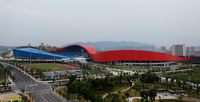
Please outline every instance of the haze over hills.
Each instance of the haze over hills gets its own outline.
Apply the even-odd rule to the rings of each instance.
[[[76,42],[67,44],[63,46],[60,47],[68,46],[73,44],[88,45],[93,46],[97,48],[97,50],[114,50],[125,49],[129,49],[142,50],[153,51],[160,52],[157,48],[156,50],[156,46],[152,44],[146,43],[137,42],[131,41],[121,41],[117,42],[113,41],[100,41],[96,42]],[[7,50],[10,49],[14,48],[16,47],[8,46],[0,46],[0,53],[5,52],[9,51]],[[193,46],[196,48],[194,49],[200,51],[200,46]],[[25,45],[20,45],[23,46]]]
[[[151,44],[137,42],[129,41],[122,41],[118,42],[108,41],[102,41],[98,42],[81,42],[71,43],[74,44],[89,45],[94,46],[98,49],[96,50],[111,50],[126,49],[131,49],[144,50],[155,51],[155,46]],[[67,44],[70,45],[72,44]],[[67,46],[66,44],[65,46]]]
[[[4,46],[0,46],[0,52],[5,52],[9,50],[10,49],[14,48],[15,47]]]
[[[10,56],[11,49],[15,47],[2,46],[0,46],[0,57],[3,57],[1,56],[5,57]]]

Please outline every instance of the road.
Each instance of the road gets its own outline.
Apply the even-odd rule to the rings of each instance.
[[[6,63],[1,63],[4,64],[5,68],[6,69],[7,69],[11,76],[15,77],[14,78],[13,82],[14,82],[19,90],[26,93],[27,94],[31,97],[32,97],[33,102],[67,102],[67,100],[58,95],[54,92],[53,92],[51,87],[48,83],[40,82],[39,82],[32,77],[28,74],[17,67],[14,66]]]

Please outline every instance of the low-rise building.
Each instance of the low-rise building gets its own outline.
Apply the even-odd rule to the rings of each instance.
[[[7,92],[5,93],[1,93],[0,96],[0,102],[22,102],[22,99],[20,95],[16,93],[12,92]]]

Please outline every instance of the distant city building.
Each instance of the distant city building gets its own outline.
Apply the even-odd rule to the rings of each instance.
[[[40,51],[41,50],[44,50],[45,48],[44,43],[41,43],[39,46]]]
[[[10,49],[8,49],[8,51],[2,54],[2,57],[6,58],[10,58],[13,57],[13,51]]]
[[[182,56],[186,57],[187,55],[186,47],[183,43],[182,45],[174,45],[171,47],[172,53],[172,55],[178,56]]]
[[[16,48],[31,48],[40,50],[45,51],[56,49],[58,48],[55,46],[51,46],[47,44],[46,45],[43,43],[42,43],[38,46],[31,46],[30,42],[27,46],[20,46]]]
[[[170,50],[168,50],[164,53],[168,54],[172,54],[172,51]]]
[[[192,56],[200,57],[200,51],[192,51],[191,53],[190,51],[189,57]]]
[[[195,51],[195,47],[186,47],[186,54],[189,58],[190,55],[191,57],[192,55]]]
[[[196,51],[200,51],[200,46],[195,46],[194,49]]]
[[[58,47],[47,45],[49,44],[44,45],[46,44],[42,43],[38,46],[38,49],[45,51],[56,49]]]
[[[165,46],[161,46],[160,48],[161,52],[166,53],[167,52],[167,48]]]
[[[31,45],[29,42],[28,46],[30,47]]]

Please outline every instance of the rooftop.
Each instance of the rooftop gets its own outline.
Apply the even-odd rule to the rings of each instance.
[[[5,93],[1,93],[0,96],[0,100],[17,100],[21,99],[21,96],[19,94],[12,92],[7,92]]]

